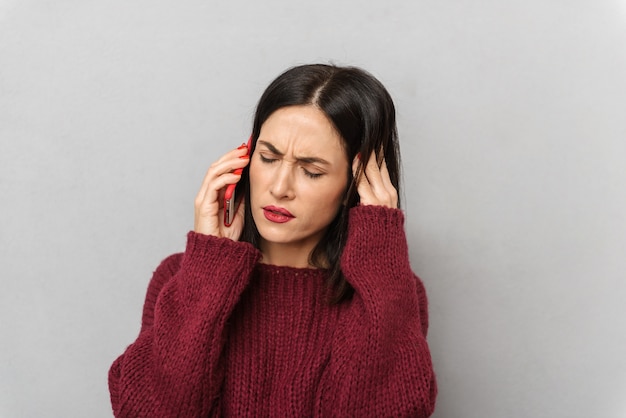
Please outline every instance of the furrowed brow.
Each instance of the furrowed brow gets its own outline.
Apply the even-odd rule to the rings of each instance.
[[[300,157],[296,159],[301,163],[310,164],[316,164],[314,163],[325,165],[331,164],[327,161],[323,159],[315,157]]]
[[[314,163],[325,165],[330,165],[330,163],[322,158],[314,157],[298,157],[295,159],[299,162],[307,164],[316,164]],[[278,156],[284,156],[284,154],[280,151],[272,144],[266,141],[258,140],[259,145],[264,145],[269,151]]]
[[[261,145],[263,145],[268,148],[269,151],[279,156],[283,156],[284,154],[277,149],[274,145],[266,141],[260,140],[257,142]]]

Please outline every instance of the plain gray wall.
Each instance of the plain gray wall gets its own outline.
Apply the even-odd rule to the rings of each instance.
[[[626,0],[551,1],[541,0],[409,1],[188,1],[0,0],[0,417],[110,417],[107,381],[108,366],[137,336],[145,288],[160,259],[184,248],[185,234],[193,225],[193,199],[209,163],[247,138],[254,106],[264,87],[284,69],[295,64],[321,61],[362,66],[380,78],[396,99],[403,156],[406,223],[413,269],[423,278],[430,297],[431,326],[429,339],[440,387],[436,418],[545,417],[626,417],[626,190]]]

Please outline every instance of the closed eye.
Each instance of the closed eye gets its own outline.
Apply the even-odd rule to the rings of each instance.
[[[276,161],[278,160],[275,158],[268,158],[263,155],[264,154],[259,154],[261,161],[264,163],[270,164]]]
[[[311,172],[304,168],[303,169],[304,173],[309,177],[315,179],[320,177],[325,173],[315,173]]]
[[[320,177],[325,174],[323,173],[318,173],[312,172],[303,167],[302,168],[302,169],[305,175],[310,178],[315,179],[316,179]],[[271,164],[279,160],[277,159],[279,158],[269,158],[261,153],[259,153],[260,161],[266,164]]]

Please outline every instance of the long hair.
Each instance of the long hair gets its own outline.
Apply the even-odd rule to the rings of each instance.
[[[312,105],[318,107],[330,120],[341,137],[348,162],[348,186],[343,205],[310,255],[309,263],[317,267],[328,267],[330,272],[328,285],[333,289],[333,302],[337,303],[350,297],[354,291],[341,272],[340,259],[346,242],[349,212],[351,208],[359,204],[359,197],[352,171],[352,161],[359,152],[362,160],[367,161],[372,152],[376,153],[379,166],[385,158],[392,185],[399,191],[400,167],[400,158],[394,105],[391,97],[383,85],[369,73],[356,67],[344,67],[322,64],[312,64],[290,68],[274,80],[266,89],[258,102],[253,123],[250,156],[254,151],[261,127],[273,112],[284,107],[298,105]],[[246,204],[241,241],[249,242],[259,249],[259,233],[254,222],[249,204]],[[240,182],[245,194],[246,203],[250,200],[249,173],[247,167],[243,172]],[[364,168],[361,163],[356,174],[357,179],[361,176]]]

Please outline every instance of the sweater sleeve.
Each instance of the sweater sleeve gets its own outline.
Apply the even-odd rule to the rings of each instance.
[[[404,219],[401,211],[378,206],[361,206],[351,209],[347,242],[341,260],[342,273],[355,289],[353,298],[345,308],[341,325],[336,332],[329,362],[318,392],[319,416],[429,417],[434,409],[437,387],[426,337],[428,323],[426,294],[422,283],[410,268],[407,245],[403,225]]]
[[[168,257],[155,272],[149,286],[144,307],[141,330],[137,339],[112,365],[109,372],[109,387],[114,416],[119,417],[193,417],[213,415],[217,413],[219,395],[224,373],[220,360],[226,337],[225,324],[240,296],[249,282],[249,277],[259,257],[258,251],[249,244],[189,232],[185,254]]]

